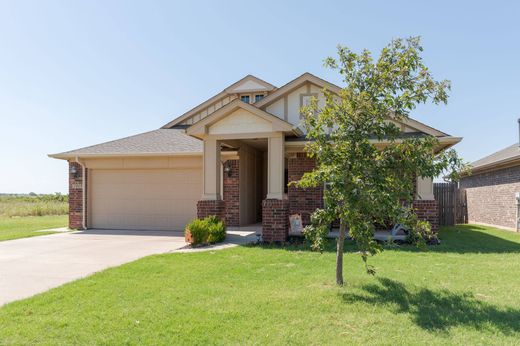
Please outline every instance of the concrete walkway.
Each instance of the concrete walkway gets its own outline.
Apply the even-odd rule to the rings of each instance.
[[[168,252],[182,248],[186,245],[182,232],[159,231],[87,230],[89,231],[55,234],[0,242],[0,306],[9,302],[25,298],[63,284],[89,275],[107,268],[117,266],[150,255]]]

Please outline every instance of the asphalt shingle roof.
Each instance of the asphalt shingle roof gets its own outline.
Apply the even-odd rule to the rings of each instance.
[[[69,157],[88,155],[109,155],[122,154],[126,155],[161,154],[196,153],[202,153],[203,147],[202,141],[185,134],[185,130],[173,129],[160,129],[140,134],[91,146],[52,155],[50,156]]]
[[[520,158],[520,148],[518,142],[512,145],[494,153],[476,161],[471,164],[473,168],[481,168],[487,166],[492,166],[503,162],[512,160]]]

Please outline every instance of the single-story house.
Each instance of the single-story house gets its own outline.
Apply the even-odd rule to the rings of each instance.
[[[294,213],[302,213],[304,223],[308,222],[309,214],[323,203],[321,188],[303,190],[287,186],[287,182],[299,179],[305,172],[313,169],[314,160],[308,158],[304,152],[306,137],[301,125],[300,108],[314,96],[323,104],[324,100],[323,89],[338,93],[339,87],[309,73],[305,73],[281,87],[277,87],[254,76],[248,75],[159,129],[129,137],[49,156],[69,161],[69,191],[70,195],[69,226],[77,229],[95,228],[149,230],[181,230],[192,218],[216,215],[225,221],[227,226],[243,226],[261,223],[263,240],[268,241],[285,241],[288,235],[288,216]],[[419,178],[417,179],[415,208],[418,215],[431,222],[434,230],[438,225],[437,204],[434,198],[432,180]],[[399,124],[404,135],[420,136],[429,135],[439,138],[439,151],[458,143],[459,139],[412,119]]]
[[[495,226],[512,230],[516,230],[517,206],[520,189],[520,143],[516,143],[476,161],[471,164],[470,174],[462,177],[459,184],[460,189],[465,191],[468,222]]]

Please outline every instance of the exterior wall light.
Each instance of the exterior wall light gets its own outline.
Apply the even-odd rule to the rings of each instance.
[[[75,165],[71,165],[70,170],[69,170],[71,175],[75,178],[79,177],[78,176],[78,171],[76,166]]]
[[[231,177],[232,173],[231,161],[230,163],[230,161],[226,161],[224,164],[224,172],[228,175],[226,176]]]

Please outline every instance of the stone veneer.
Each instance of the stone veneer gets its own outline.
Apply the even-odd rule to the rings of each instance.
[[[199,200],[197,204],[197,218],[202,219],[209,216],[217,216],[221,220],[225,222],[225,204],[223,200]]]
[[[516,201],[515,194],[520,191],[520,165],[517,166],[511,167],[480,173],[475,173],[469,176],[463,177],[460,182],[460,189],[464,190],[466,194],[467,212],[469,223],[481,223],[516,229],[515,221],[516,213]]]
[[[82,166],[78,163],[74,162],[69,162],[69,228],[74,229],[83,229],[83,178],[85,179],[85,186],[86,188],[88,183],[87,176],[88,169],[85,169],[86,176],[83,177],[83,172]],[[75,167],[77,173],[74,175],[70,173],[71,167]],[[85,205],[85,213],[87,213],[87,209]]]
[[[229,160],[224,164],[229,166],[231,170],[229,174],[225,172],[223,174],[223,197],[225,204],[225,218],[227,226],[239,226],[240,199],[239,192],[239,160]]]
[[[288,218],[289,202],[288,200],[272,199],[266,199],[262,201],[262,235],[263,241],[270,243],[277,242],[285,242],[288,237]]]

